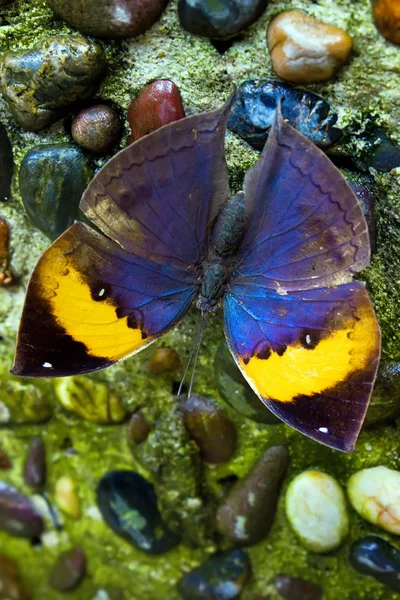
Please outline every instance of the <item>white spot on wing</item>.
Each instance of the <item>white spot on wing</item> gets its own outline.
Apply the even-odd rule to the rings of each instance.
[[[311,343],[311,338],[309,334],[307,334],[306,337],[306,343],[309,344]]]
[[[105,291],[105,289],[103,288],[99,291],[98,296],[101,297],[104,295]]]

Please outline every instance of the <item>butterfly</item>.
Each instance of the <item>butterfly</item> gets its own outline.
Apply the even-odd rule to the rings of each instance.
[[[243,191],[229,201],[228,173],[224,153],[226,125],[234,95],[216,111],[187,117],[165,126],[118,152],[96,175],[82,196],[80,208],[97,229],[77,221],[43,253],[30,279],[19,330],[13,374],[26,377],[59,377],[101,370],[145,348],[181,320],[195,299],[203,314],[213,311],[222,303],[225,334],[230,351],[242,373],[264,404],[284,422],[322,444],[344,451],[352,451],[369,402],[380,356],[380,330],[363,282],[353,280],[353,275],[368,265],[370,258],[368,228],[359,203],[346,181],[322,151],[281,118],[279,109],[261,157],[245,176]]]

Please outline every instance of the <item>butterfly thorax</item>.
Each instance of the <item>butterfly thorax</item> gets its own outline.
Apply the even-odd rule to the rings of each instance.
[[[207,312],[213,312],[217,309],[219,300],[223,297],[231,268],[232,260],[235,255],[244,233],[246,222],[246,218],[243,192],[238,192],[221,210],[216,220],[212,231],[209,256],[203,267],[204,269],[200,295],[196,306],[201,310]]]

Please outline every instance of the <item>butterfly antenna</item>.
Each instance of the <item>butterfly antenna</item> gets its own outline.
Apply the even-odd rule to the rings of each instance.
[[[191,379],[189,388],[188,397],[190,397],[192,389],[195,371],[197,363],[200,347],[204,331],[206,312],[202,311],[201,323],[194,343],[191,350],[185,369],[183,376],[178,389],[177,396],[181,396],[182,389],[190,366],[194,356],[194,361]]]

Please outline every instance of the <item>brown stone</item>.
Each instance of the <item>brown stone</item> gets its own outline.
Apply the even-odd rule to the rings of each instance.
[[[382,35],[387,39],[395,44],[400,45],[400,4],[399,0],[372,0],[373,12],[376,26]]]
[[[71,133],[74,140],[79,146],[90,151],[98,153],[103,153],[107,151],[119,141],[121,133],[121,125],[118,115],[114,109],[107,105],[99,104],[83,109],[74,117],[71,128]]]
[[[276,588],[281,597],[287,600],[322,600],[322,591],[320,587],[310,581],[284,574],[279,574],[276,579]]]
[[[9,261],[10,259],[9,252],[10,230],[8,222],[2,217],[0,217],[0,286],[8,286],[14,282],[14,278],[11,270],[9,266]]]
[[[86,558],[83,549],[79,547],[76,547],[63,553],[59,556],[50,573],[49,578],[50,585],[55,589],[61,592],[65,592],[73,590],[79,585],[86,573]]]
[[[283,11],[270,22],[267,33],[268,47],[275,72],[283,79],[300,84],[304,84],[327,80],[331,78],[339,68],[345,64],[349,58],[352,48],[352,38],[347,32],[340,28],[323,22],[297,10]]]
[[[46,480],[46,451],[44,442],[40,437],[36,437],[31,440],[28,450],[27,456],[24,464],[23,475],[23,479],[27,485],[35,489],[42,489]]]
[[[128,443],[132,450],[134,449],[135,445],[143,443],[147,438],[151,430],[151,426],[150,425],[141,411],[140,410],[132,415],[128,424],[127,435],[128,439]]]
[[[0,600],[30,600],[31,596],[26,591],[21,580],[17,564],[8,556],[1,553],[0,556]]]
[[[174,349],[166,347],[156,349],[156,350],[150,359],[148,363],[148,371],[152,374],[161,374],[178,370],[181,366],[181,362],[180,358],[178,354]]]

